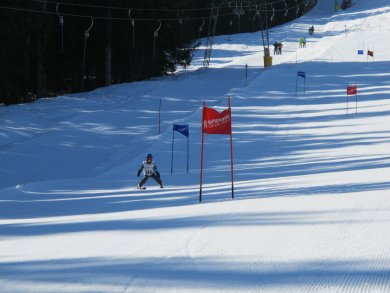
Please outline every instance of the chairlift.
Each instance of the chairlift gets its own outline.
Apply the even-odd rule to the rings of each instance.
[[[202,20],[203,18],[203,21],[201,25],[198,30],[199,32],[199,38],[198,36],[199,40],[201,36],[201,32],[203,31],[203,28],[205,24],[205,19],[203,16]]]
[[[285,8],[286,10],[284,14],[284,17],[287,17],[288,13],[288,8],[286,0],[284,0]]]
[[[94,21],[92,16],[90,17],[91,23],[88,29],[84,31],[84,48],[83,65],[83,70],[82,83],[82,87],[84,91],[85,72],[86,56],[87,40],[89,37],[90,36],[89,33],[92,28],[94,24]]]
[[[179,11],[177,11],[178,23],[179,21],[180,29],[180,40],[181,44],[183,43],[182,28],[182,19],[179,14]],[[181,11],[181,14],[183,14],[183,11]]]
[[[244,15],[245,13],[244,9],[243,8],[242,2],[241,1],[240,14],[240,15]]]
[[[63,28],[64,22],[62,14],[61,16],[58,10],[59,8],[60,3],[57,3],[56,7],[56,11],[59,18],[59,23],[61,27],[61,52],[63,55],[64,51],[64,32]]]
[[[136,47],[135,46],[135,20],[132,18],[131,13],[131,9],[129,9],[129,12],[128,12],[130,20],[132,27],[132,48]]]
[[[157,20],[159,21],[159,25],[158,27],[154,32],[154,36],[153,51],[153,58],[155,58],[155,45],[156,39],[158,36],[158,31],[160,30],[161,26],[161,20]]]
[[[272,3],[271,5],[273,13],[270,19],[271,23],[273,22],[275,15],[275,10],[272,6]]]
[[[296,15],[297,17],[299,12],[300,6],[298,4],[298,0],[295,0],[297,8],[296,11]]]
[[[229,21],[229,25],[228,38],[229,42],[230,41],[231,33],[231,29],[233,24],[233,20],[231,18]]]
[[[257,4],[256,6],[256,12],[253,17],[252,21],[253,23],[252,24],[254,30],[255,27],[255,21],[256,17],[259,17],[260,12],[257,7]]]

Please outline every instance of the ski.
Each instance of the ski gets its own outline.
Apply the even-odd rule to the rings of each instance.
[[[143,190],[147,189],[146,188],[145,186],[141,186],[141,187],[136,186],[136,189]],[[162,186],[164,187],[160,187],[157,189],[166,189],[166,186]],[[156,189],[152,187],[152,190],[154,190]]]

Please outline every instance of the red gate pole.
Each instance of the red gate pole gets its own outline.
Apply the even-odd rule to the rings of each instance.
[[[232,130],[231,128],[230,135],[230,140],[231,162],[231,175],[232,193],[232,199],[234,199],[234,176],[233,159],[233,152],[232,135]],[[231,118],[231,114],[230,99],[230,95],[228,98],[228,106],[230,113],[230,120]],[[230,122],[232,126],[232,121],[230,121]]]
[[[357,90],[356,92],[355,96],[356,102],[355,107],[356,105],[356,110],[355,114],[357,114],[358,105],[357,96]],[[355,85],[356,89],[357,89],[357,85],[355,81]]]
[[[203,201],[202,200],[202,186],[203,168],[204,150],[204,134],[203,127],[204,113],[206,105],[205,100],[203,105],[202,112],[202,124],[201,128],[202,134],[201,154],[200,174],[200,185],[199,198],[199,202]]]
[[[349,85],[347,82],[347,88],[346,103],[346,113],[348,116],[348,102],[349,98],[348,89]]]

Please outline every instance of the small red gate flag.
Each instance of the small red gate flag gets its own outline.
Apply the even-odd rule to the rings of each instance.
[[[347,95],[356,95],[357,93],[357,86],[355,85],[353,86],[348,86],[347,89]]]
[[[203,112],[202,131],[203,133],[212,134],[231,134],[231,112],[230,107],[222,112],[219,112],[212,108],[203,107]]]
[[[368,56],[372,56],[373,57],[374,56],[374,52],[369,50],[368,49],[367,54]]]

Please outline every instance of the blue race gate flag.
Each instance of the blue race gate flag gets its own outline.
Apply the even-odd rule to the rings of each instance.
[[[174,124],[173,130],[176,131],[180,132],[182,134],[187,137],[189,136],[189,126],[187,125],[180,125]]]
[[[364,54],[364,50],[358,50],[358,55],[363,55]]]
[[[305,86],[306,76],[306,72],[300,71],[297,72],[296,83],[296,96],[298,93],[298,78],[301,77],[303,78],[304,88],[304,94],[305,92]]]
[[[189,170],[189,125],[181,125],[173,124],[172,139],[172,146],[171,165],[171,175],[173,172],[173,168],[174,150],[174,140],[175,136],[174,135],[175,131],[176,131],[182,134],[187,137],[187,174]]]

